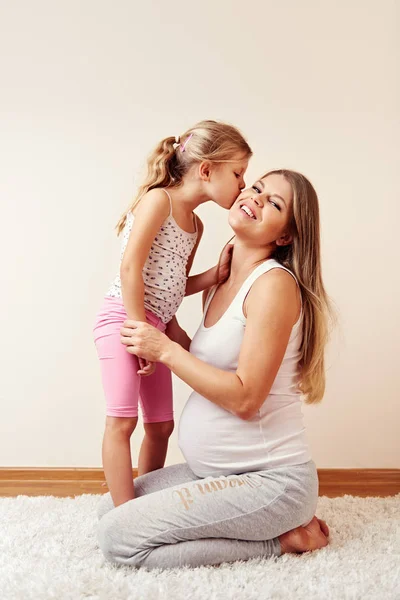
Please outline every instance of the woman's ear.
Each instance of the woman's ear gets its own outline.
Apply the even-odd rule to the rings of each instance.
[[[211,172],[211,162],[209,161],[202,161],[200,164],[199,169],[199,173],[200,179],[204,181],[208,181],[210,180]]]
[[[290,245],[293,241],[293,237],[291,234],[287,233],[285,234],[276,240],[276,245],[279,246],[285,246]]]

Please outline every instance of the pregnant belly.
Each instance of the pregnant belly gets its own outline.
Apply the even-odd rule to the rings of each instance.
[[[189,466],[197,476],[202,477],[240,473],[252,470],[255,460],[266,459],[267,453],[260,431],[258,419],[245,421],[209,401],[195,392],[193,392],[184,408],[179,424],[179,446]]]

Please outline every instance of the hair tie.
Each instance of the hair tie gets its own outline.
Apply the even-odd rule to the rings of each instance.
[[[191,133],[184,143],[185,144],[181,144],[180,143],[181,149],[182,154],[185,150],[185,148],[191,138],[192,138],[193,134],[194,133]]]
[[[180,144],[180,135],[176,136],[175,137],[175,142],[176,144]]]

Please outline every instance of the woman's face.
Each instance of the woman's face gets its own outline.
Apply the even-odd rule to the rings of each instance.
[[[235,201],[229,212],[229,224],[238,236],[249,239],[256,244],[270,244],[275,242],[279,245],[290,243],[289,228],[292,214],[293,194],[290,183],[280,174],[272,174],[255,182],[253,186],[244,190]]]

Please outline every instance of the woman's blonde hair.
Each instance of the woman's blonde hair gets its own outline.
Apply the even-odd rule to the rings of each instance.
[[[290,234],[294,237],[292,243],[287,246],[277,246],[274,258],[293,272],[297,279],[301,290],[303,309],[303,335],[300,350],[300,390],[305,398],[305,402],[310,404],[319,402],[324,395],[325,387],[324,353],[329,334],[329,322],[334,320],[334,313],[323,283],[321,270],[319,205],[316,191],[307,178],[301,174],[290,170],[282,169],[268,172],[263,178],[273,174],[282,175],[291,185],[293,193],[293,204]]]
[[[251,158],[252,150],[240,132],[234,127],[228,124],[211,120],[205,120],[198,123],[179,137],[167,137],[160,142],[148,158],[147,165],[147,175],[134,200],[122,216],[116,227],[119,236],[124,227],[128,213],[133,210],[144,194],[154,188],[177,187],[181,184],[185,175],[194,164],[207,160],[213,163],[232,162],[238,153],[243,158]]]

